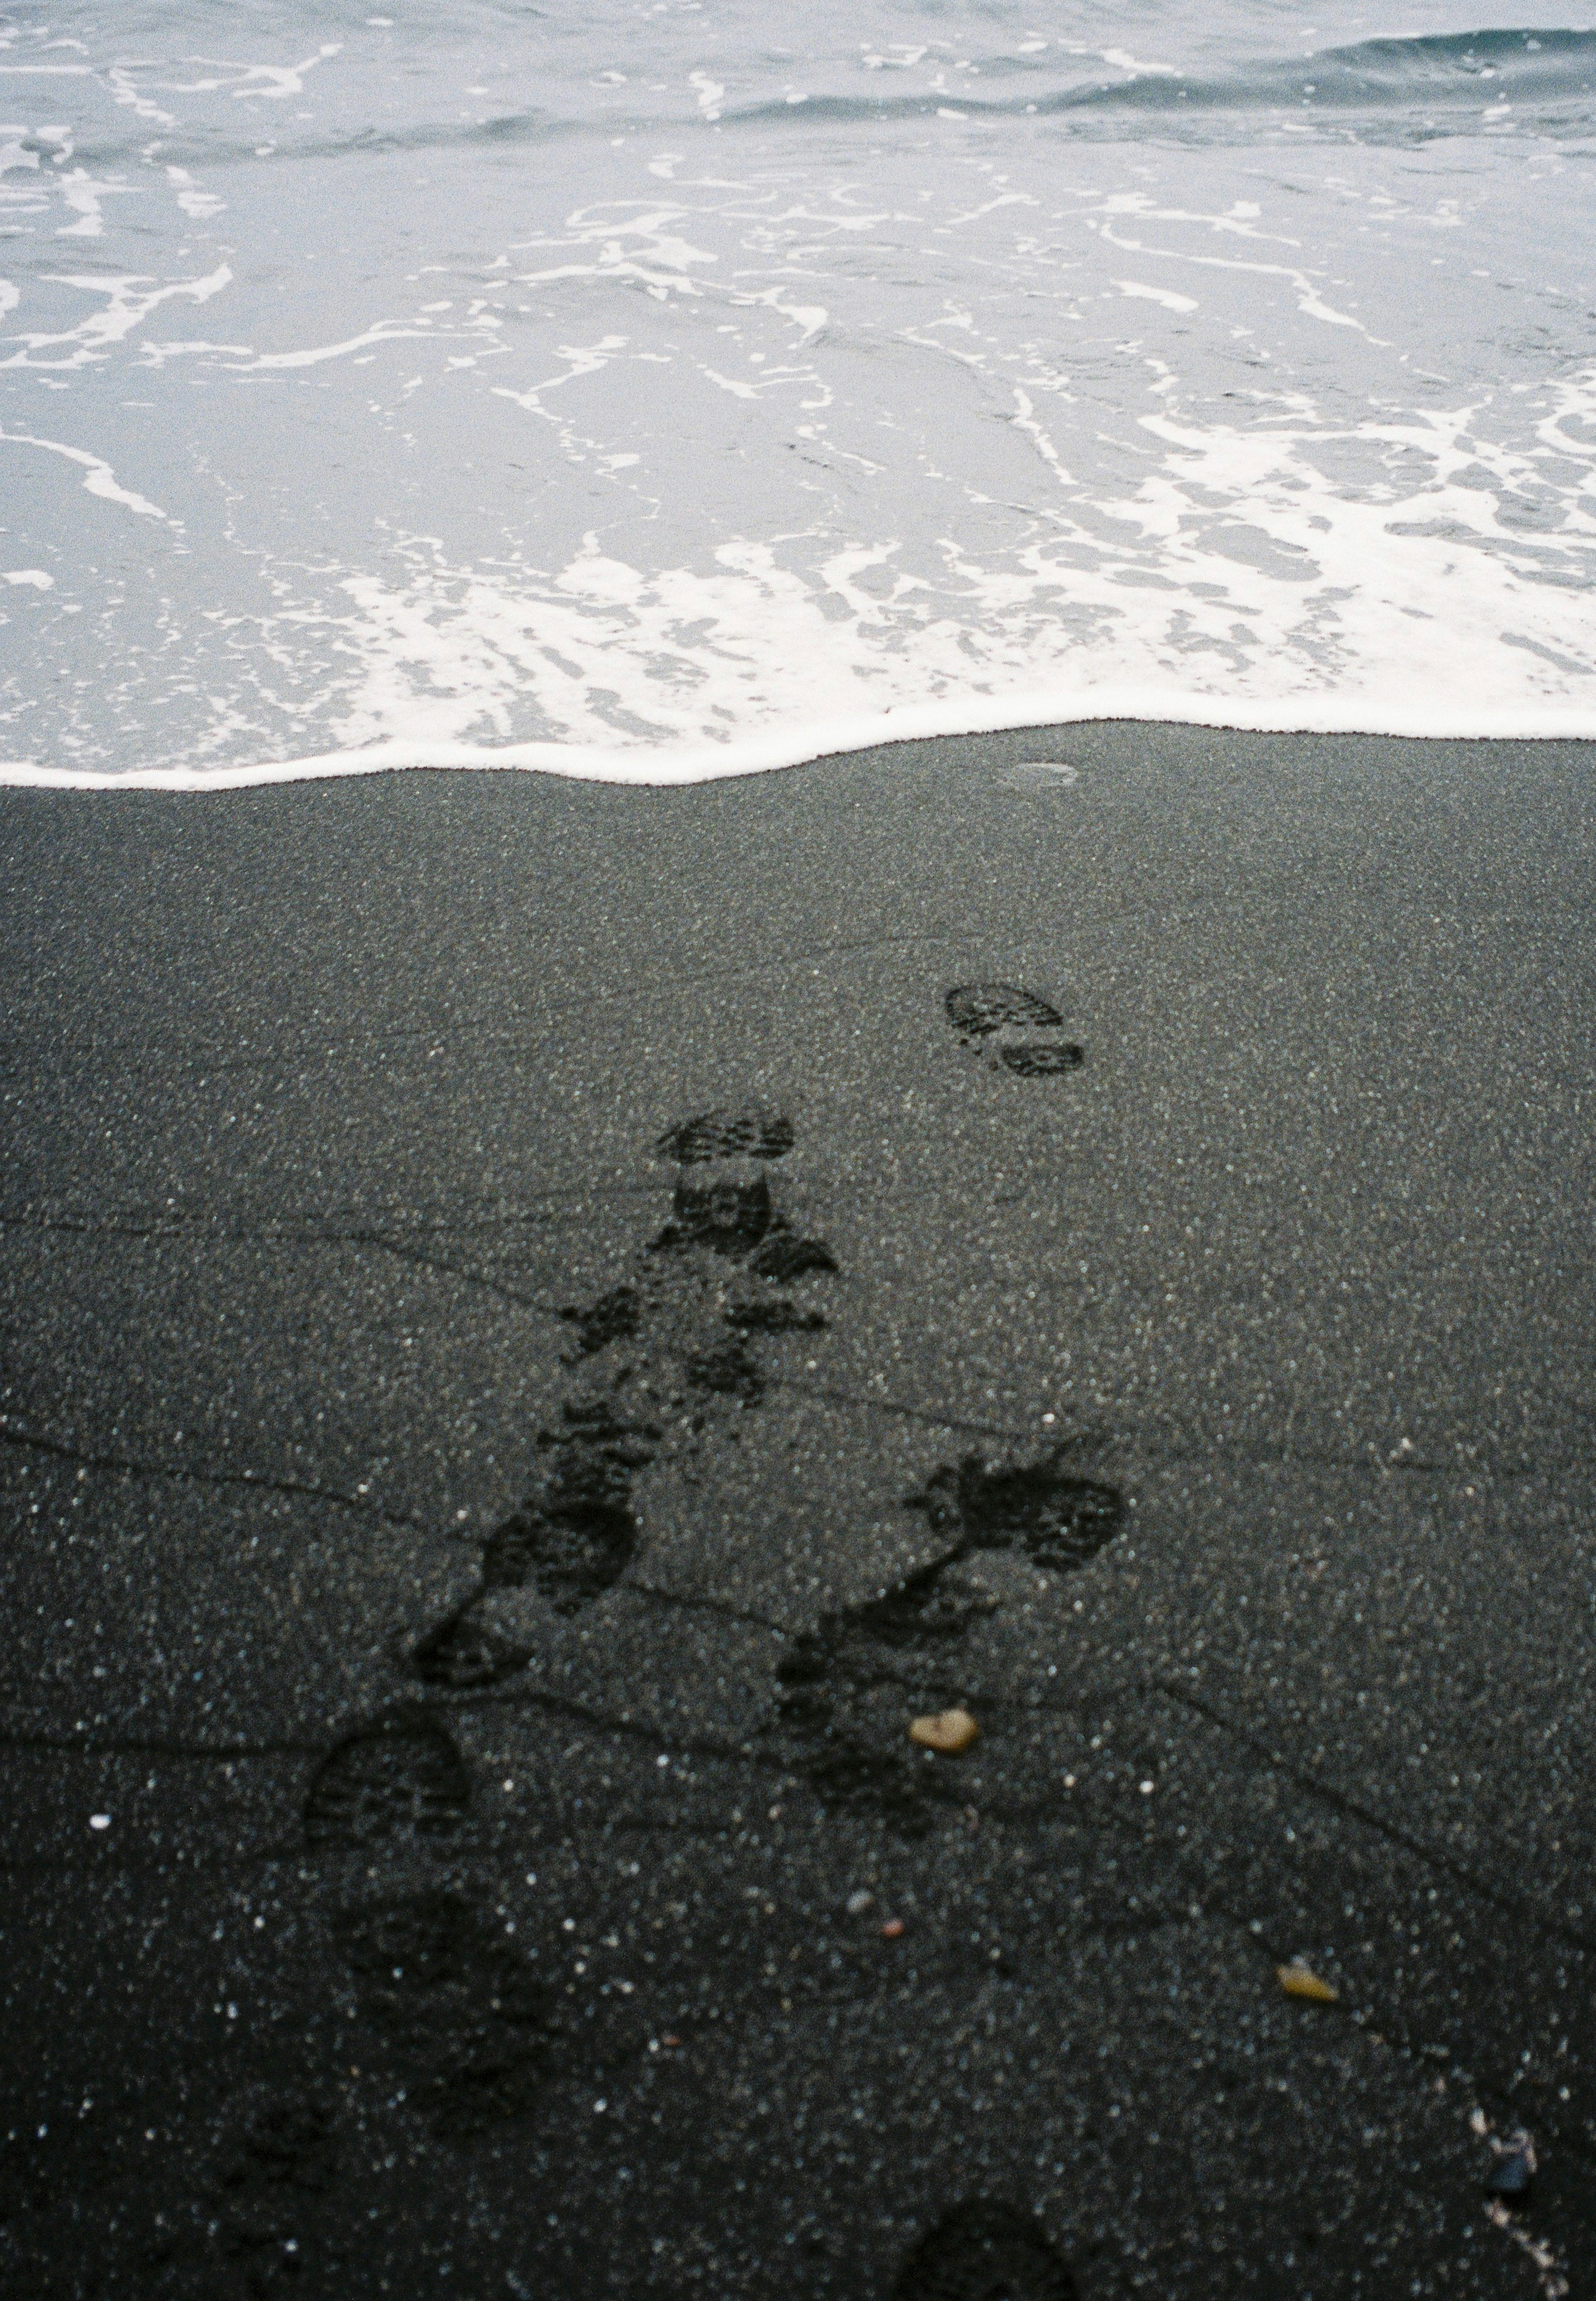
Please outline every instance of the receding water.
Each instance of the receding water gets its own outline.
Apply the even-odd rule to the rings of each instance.
[[[796,5],[595,0],[563,11],[457,0],[363,7],[188,0],[0,16],[0,749],[12,779],[207,781],[430,759],[659,780],[786,763],[842,742],[1109,713],[1420,732],[1596,733],[1596,30],[1506,9],[1483,27],[1448,0],[1377,7],[957,4]]]

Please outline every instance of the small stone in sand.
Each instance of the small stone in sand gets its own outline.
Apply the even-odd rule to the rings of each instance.
[[[1289,1964],[1277,1966],[1276,1974],[1281,1988],[1289,1996],[1315,2003],[1332,2004],[1338,2001],[1339,1993],[1333,1987],[1316,1975],[1301,1960],[1295,1960]]]
[[[977,1722],[968,1711],[961,1708],[955,1708],[939,1714],[915,1719],[908,1728],[909,1736],[917,1745],[943,1754],[955,1755],[967,1750],[976,1739],[979,1732]]]
[[[1537,2164],[1534,2145],[1527,2134],[1520,2130],[1507,2141],[1492,2140],[1496,2157],[1485,2187],[1488,2194],[1519,2206],[1527,2202]]]
[[[888,1939],[897,1939],[905,1932],[905,1921],[899,1918],[894,1918],[885,1922],[881,1929],[882,1937]]]

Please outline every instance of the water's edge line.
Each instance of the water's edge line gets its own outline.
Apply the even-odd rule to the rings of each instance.
[[[1596,741],[1596,701],[1589,707],[1450,714],[1433,706],[1401,708],[1348,699],[1233,704],[1209,696],[1107,689],[1090,693],[1035,691],[999,702],[974,699],[780,729],[739,741],[677,747],[578,746],[540,741],[492,746],[400,739],[294,760],[203,769],[172,766],[102,772],[0,760],[0,787],[83,791],[152,791],[194,793],[410,770],[536,772],[575,780],[663,788],[761,774],[896,743],[1115,721],[1197,726],[1236,732],[1458,741]]]

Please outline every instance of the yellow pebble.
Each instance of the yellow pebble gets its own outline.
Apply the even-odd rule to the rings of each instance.
[[[908,1728],[910,1738],[918,1745],[943,1754],[958,1754],[968,1749],[977,1737],[979,1731],[977,1722],[968,1711],[961,1708],[955,1708],[938,1715],[923,1717],[913,1720]]]
[[[1316,2003],[1337,2003],[1339,1995],[1336,1989],[1299,1962],[1276,1967],[1277,1979],[1283,1991],[1290,1996]]]

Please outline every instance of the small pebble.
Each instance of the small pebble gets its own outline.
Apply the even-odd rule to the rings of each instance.
[[[968,1749],[978,1736],[979,1728],[973,1717],[963,1708],[955,1708],[938,1715],[918,1718],[911,1722],[908,1730],[911,1740],[922,1746],[943,1754],[958,1754]]]
[[[1536,2168],[1536,2154],[1528,2135],[1519,2132],[1508,2142],[1494,2144],[1499,2152],[1486,2183],[1487,2195],[1521,2204],[1527,2199]]]
[[[884,1923],[881,1929],[882,1937],[886,1939],[896,1939],[902,1936],[905,1930],[905,1921],[899,1918],[894,1918]]]
[[[89,1816],[89,1826],[93,1830],[102,1831],[110,1828],[112,1818],[109,1813],[98,1813]]]
[[[1295,1960],[1290,1963],[1276,1967],[1277,1979],[1282,1989],[1288,1996],[1314,2003],[1331,2004],[1338,2002],[1339,1993],[1333,1986],[1317,1976],[1302,1961]]]
[[[873,1895],[866,1889],[859,1889],[849,1895],[845,1904],[848,1915],[857,1917],[862,1914],[871,1907],[873,1902]]]

